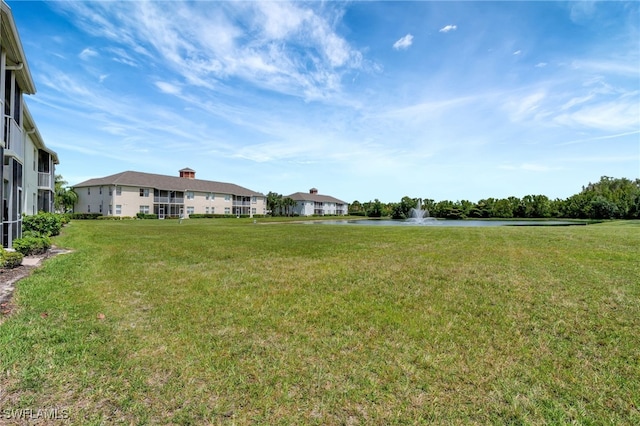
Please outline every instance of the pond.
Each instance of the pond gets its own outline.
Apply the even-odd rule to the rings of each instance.
[[[309,224],[350,225],[373,226],[442,226],[465,227],[484,227],[507,226],[558,226],[585,225],[588,223],[584,221],[556,220],[451,220],[428,218],[418,220],[413,219],[405,220],[367,219],[342,219],[315,221],[306,221],[302,223]]]

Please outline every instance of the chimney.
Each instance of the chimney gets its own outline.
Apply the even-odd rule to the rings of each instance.
[[[314,188],[311,188],[309,191],[310,194],[316,194],[318,193],[318,189]]]
[[[191,179],[195,179],[195,171],[189,168],[184,168],[180,170],[179,171],[179,176],[182,178]]]

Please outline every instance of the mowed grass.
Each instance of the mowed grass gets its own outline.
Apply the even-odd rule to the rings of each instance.
[[[67,409],[69,424],[568,424],[640,424],[640,222],[567,227],[490,227],[486,228],[400,227],[252,223],[248,220],[191,220],[183,221],[73,221],[54,242],[74,252],[47,260],[42,267],[17,285],[15,312],[0,324],[0,410]]]

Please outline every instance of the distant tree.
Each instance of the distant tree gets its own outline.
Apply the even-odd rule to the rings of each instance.
[[[276,216],[280,214],[280,211],[279,211],[282,198],[282,195],[275,192],[269,192],[267,195],[267,206],[268,210],[270,210],[272,216]]]
[[[284,210],[286,216],[293,216],[294,212],[294,208],[296,204],[296,201],[289,197],[286,197],[282,199],[282,206]]]
[[[626,178],[619,179],[606,176],[602,176],[599,182],[594,183],[590,183],[583,189],[582,193],[592,195],[592,203],[595,199],[599,195],[609,202],[615,204],[616,208],[614,213],[616,218],[639,218],[636,212],[637,201],[640,196],[640,179],[630,180]],[[613,213],[607,207],[603,210],[593,211],[593,215]],[[602,200],[598,198],[597,205],[602,206]]]
[[[384,213],[384,205],[379,201],[381,200],[375,199],[372,204],[370,201],[367,211],[367,216],[370,217],[382,217]]]
[[[461,200],[454,204],[461,212],[464,217],[469,217],[471,212],[475,205],[474,203],[468,200]]]
[[[349,213],[352,214],[359,214],[364,212],[363,206],[362,205],[358,200],[354,200],[349,206]]]
[[[399,203],[395,203],[390,206],[390,214],[393,219],[406,219],[411,217],[411,210],[417,208],[418,204],[418,199],[411,198],[407,196],[404,196]]]
[[[498,199],[493,205],[492,213],[492,217],[505,218],[513,218],[513,212],[512,203],[507,199]]]
[[[484,199],[480,200],[476,203],[474,208],[470,212],[470,216],[471,214],[475,217],[482,218],[488,218],[492,216],[493,208],[494,202],[495,204],[495,199],[491,198],[487,198],[489,199]]]
[[[75,204],[78,200],[78,195],[74,192],[72,188],[67,187],[67,181],[64,180],[63,176],[58,174],[59,175],[55,175],[54,188],[54,207],[55,211],[64,213],[72,211]]]
[[[428,198],[424,197],[426,198],[422,198],[422,209],[426,211],[430,217],[434,215],[434,213],[436,202],[432,199]]]
[[[618,207],[614,202],[609,200],[602,195],[596,195],[591,201],[591,214],[592,218],[601,219],[612,219],[620,216],[620,213]]]

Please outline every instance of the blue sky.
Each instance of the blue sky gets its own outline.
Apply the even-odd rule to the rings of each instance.
[[[38,92],[26,100],[47,146],[59,153],[58,171],[70,184],[127,170],[174,175],[184,166],[196,170],[198,178],[235,183],[263,193],[274,191],[285,195],[314,188],[343,200],[397,202],[404,196],[456,201],[543,194],[553,198],[567,198],[602,176],[640,178],[640,2],[418,2],[261,2],[77,1],[63,2],[9,1]]]

